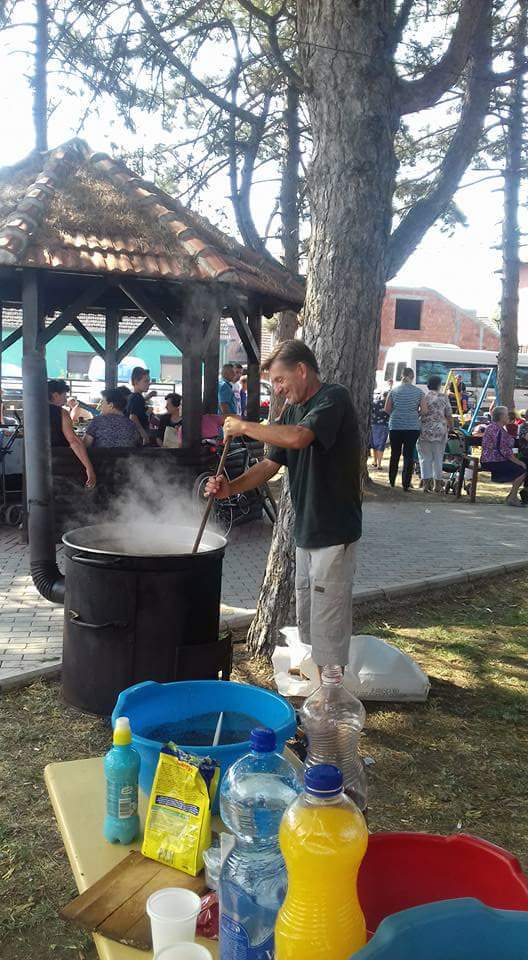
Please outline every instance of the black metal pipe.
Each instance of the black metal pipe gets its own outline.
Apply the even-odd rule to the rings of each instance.
[[[30,550],[30,568],[33,581],[40,594],[52,602],[64,604],[65,581],[57,565],[56,555],[50,434],[48,406],[47,375],[44,351],[38,348],[38,316],[35,309],[34,291],[28,290],[29,297],[24,296],[24,352],[22,364],[23,381],[24,437],[28,523],[28,535]],[[25,305],[29,299],[27,312]]]

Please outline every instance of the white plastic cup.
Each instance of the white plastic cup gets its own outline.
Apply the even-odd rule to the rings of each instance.
[[[155,955],[154,960],[212,960],[212,955],[208,949],[203,946],[193,942],[186,943],[182,942],[165,948],[160,953]]]
[[[194,941],[197,921],[201,906],[201,899],[197,894],[184,888],[166,888],[155,892],[147,899],[146,910],[150,919],[154,954],[156,955],[164,949],[181,942],[190,943]]]

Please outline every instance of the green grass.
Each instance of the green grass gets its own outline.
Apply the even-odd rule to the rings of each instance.
[[[388,452],[386,452],[382,470],[378,472],[369,465],[371,484],[366,488],[365,495],[367,500],[376,499],[379,495],[385,503],[388,495],[393,499],[403,499],[407,500],[417,497],[423,499],[425,495],[419,487],[419,479],[415,474],[412,480],[413,488],[410,493],[403,494],[401,483],[401,474],[397,480],[396,487],[391,491],[388,479]],[[511,484],[499,484],[492,482],[490,474],[484,472],[479,474],[477,489],[477,504],[502,504],[510,490]],[[435,495],[427,496],[428,506],[444,499],[454,500],[453,494],[449,494],[448,497]],[[470,500],[465,492],[462,495],[462,502]]]
[[[371,777],[371,828],[376,829],[412,829],[446,833],[461,830],[474,833],[507,847],[528,865],[528,782],[524,774],[528,758],[528,600],[526,576],[450,591],[450,600],[428,597],[413,604],[391,605],[390,613],[358,618],[356,630],[384,637],[414,657],[431,678],[431,690],[427,704],[369,707],[364,747],[376,760]]]
[[[91,936],[61,921],[58,916],[58,909],[78,893],[51,808],[43,778],[44,766],[50,762],[99,755],[108,747],[109,726],[99,719],[85,716],[64,705],[60,698],[60,684],[55,683],[42,683],[5,693],[0,703],[0,718],[3,737],[3,747],[0,765],[0,957],[12,960],[46,960],[50,959],[91,960],[95,953]]]
[[[395,601],[357,615],[356,632],[380,635],[412,655],[429,675],[432,687],[425,704],[370,704],[361,748],[376,761],[369,774],[370,788],[369,817],[371,830],[422,830],[447,834],[461,829],[503,845],[528,864],[528,576],[517,576],[450,589],[448,597],[425,596],[413,601]],[[43,768],[49,762],[103,754],[109,744],[109,727],[103,721],[80,714],[62,704],[58,681],[6,693],[0,703],[3,746],[0,768],[0,958],[16,960],[93,960],[91,937],[58,919],[58,909],[77,893],[43,782]],[[237,646],[237,678],[266,685],[270,674],[268,666],[244,659],[243,650]]]

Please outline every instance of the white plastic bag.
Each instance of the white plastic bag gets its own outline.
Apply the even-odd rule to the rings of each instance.
[[[286,642],[286,646],[276,646],[272,656],[274,676],[278,691],[283,696],[308,696],[315,688],[313,681],[297,676],[292,676],[288,671],[293,670],[300,670],[300,666],[310,657],[311,647],[301,642],[297,627],[285,627],[280,631]],[[317,674],[317,668],[313,665]]]
[[[427,676],[407,654],[380,638],[367,635],[351,636],[348,664],[345,669],[344,683],[348,690],[362,700],[399,702],[404,701],[424,702],[427,698],[430,686]],[[319,675],[317,666],[311,657],[311,648],[300,641],[296,627],[288,627],[281,631],[286,640],[287,647],[276,647],[272,659],[278,692],[286,696],[307,696],[319,686]],[[292,668],[300,670],[301,678],[291,676],[287,671]]]
[[[349,651],[349,660],[346,672],[349,681],[348,686],[360,699],[380,701],[413,701],[422,702],[427,699],[430,687],[428,677],[413,659],[401,650],[380,638],[367,635],[352,636]]]

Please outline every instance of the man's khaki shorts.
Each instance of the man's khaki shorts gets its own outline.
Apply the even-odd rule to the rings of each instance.
[[[332,665],[347,665],[349,656],[349,645],[352,632],[352,600],[353,580],[356,568],[357,546],[357,542],[345,544],[311,550],[296,548],[296,602],[297,622],[301,641],[312,646],[312,657],[319,666]]]

